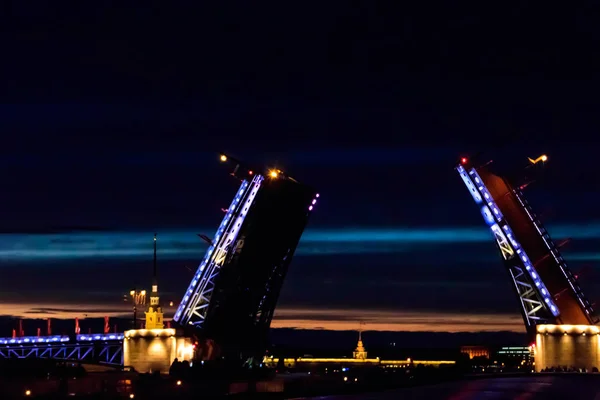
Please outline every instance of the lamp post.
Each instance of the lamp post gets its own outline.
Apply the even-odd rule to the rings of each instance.
[[[130,295],[132,299],[133,307],[133,329],[137,329],[137,306],[140,305],[145,305],[146,301],[146,291],[144,290],[138,291],[134,289],[130,291]]]

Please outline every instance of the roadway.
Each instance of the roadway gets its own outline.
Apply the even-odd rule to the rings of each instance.
[[[406,400],[416,399],[447,400],[502,400],[506,399],[517,400],[553,399],[570,400],[600,400],[600,376],[564,375],[537,375],[535,376],[521,377],[491,378],[452,382],[434,385],[398,389],[377,393],[315,397],[311,399],[334,400],[395,400],[399,399]]]

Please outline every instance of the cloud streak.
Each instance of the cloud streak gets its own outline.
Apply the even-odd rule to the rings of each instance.
[[[0,308],[2,315],[20,318],[56,318],[60,319],[89,318],[101,318],[105,316],[114,317],[130,316],[131,308],[126,303],[121,306],[97,304],[87,304],[83,303],[76,306],[72,303],[57,303],[46,306],[42,306],[38,303],[16,303],[2,302]]]
[[[432,246],[451,246],[463,244],[490,243],[494,240],[487,228],[483,227],[411,229],[406,228],[382,229],[349,228],[343,229],[318,229],[308,230],[304,233],[297,251],[297,256],[313,256],[371,254],[389,254],[415,251],[430,250]],[[9,261],[44,261],[78,259],[109,258],[139,259],[148,257],[152,250],[152,232],[92,232],[88,233],[43,234],[0,234],[0,259],[5,263]],[[166,231],[159,236],[159,250],[161,259],[201,259],[207,246],[195,236],[197,232],[206,232],[211,230],[185,231]],[[549,229],[558,238],[569,237],[575,239],[587,240],[600,238],[600,223],[582,225],[559,225]],[[600,254],[587,252],[572,256],[579,260],[594,260],[599,258]]]
[[[274,328],[346,330],[355,329],[358,320],[366,321],[370,330],[425,332],[523,331],[523,324],[519,313],[513,314],[508,282],[498,286],[498,278],[503,277],[498,254],[493,249],[493,238],[487,227],[411,229],[407,228],[385,229],[312,229],[305,232],[298,250],[298,258],[287,279],[273,323]],[[40,286],[36,294],[25,299],[6,284],[0,299],[2,314],[26,318],[47,318],[118,317],[131,315],[130,304],[118,302],[130,284],[124,283],[112,293],[96,282],[90,282],[89,269],[79,267],[93,265],[128,267],[121,272],[125,282],[134,282],[140,271],[136,265],[152,262],[153,232],[84,232],[65,234],[0,234],[0,265],[35,261],[39,266],[57,261],[47,270],[72,282],[72,289],[62,290]],[[195,234],[204,230],[172,230],[159,233],[159,256],[162,261],[187,259],[198,263],[203,256],[206,246]],[[584,225],[558,225],[550,228],[556,237],[571,237],[584,240],[600,237],[600,223]],[[178,301],[193,273],[172,270],[162,277],[165,289],[172,292],[169,298],[164,292],[164,299]],[[592,251],[567,253],[566,259],[575,261],[600,259],[600,255]],[[30,278],[27,267],[11,277],[27,283]],[[478,303],[480,310],[490,309],[488,314],[473,311],[472,296],[486,300]],[[358,299],[353,295],[358,291],[364,292],[364,298]],[[427,297],[416,305],[414,300],[420,296]],[[380,255],[375,264],[371,255]],[[25,300],[25,304],[16,304],[19,298]],[[174,262],[164,267],[179,264]]]

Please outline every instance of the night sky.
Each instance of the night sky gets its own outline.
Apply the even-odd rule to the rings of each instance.
[[[2,180],[0,201],[0,314],[33,318],[117,315],[130,312],[122,297],[133,288],[150,286],[153,232],[158,232],[160,284],[165,300],[178,302],[206,249],[196,233],[212,236],[237,186],[217,157],[222,149],[250,162],[276,167],[317,188],[322,195],[294,258],[272,326],[318,329],[355,329],[362,319],[370,330],[427,331],[524,331],[518,305],[495,246],[470,195],[453,168],[459,156],[478,153],[513,172],[528,165],[526,158],[548,153],[549,161],[526,193],[555,240],[573,238],[563,252],[593,302],[600,297],[598,270],[600,229],[599,184],[597,180],[599,67],[596,10],[584,6],[578,12],[505,5],[497,9],[486,3],[385,5],[370,2],[255,6],[241,2],[223,9],[164,5],[117,9],[95,3],[68,8],[29,3],[15,7],[1,39],[0,165]]]

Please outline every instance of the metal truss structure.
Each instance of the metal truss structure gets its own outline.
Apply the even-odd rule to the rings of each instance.
[[[485,221],[492,231],[496,242],[520,300],[521,308],[527,330],[531,334],[535,334],[535,325],[542,323],[559,324],[594,324],[598,322],[591,305],[585,296],[575,277],[567,266],[558,249],[524,197],[520,188],[514,188],[508,181],[483,169],[478,170],[470,165],[464,157],[456,168],[476,203],[480,208]],[[514,233],[514,227],[518,227],[519,237]],[[531,259],[528,253],[535,258]]]
[[[208,249],[177,310],[173,319],[178,323],[184,325],[188,324],[200,327],[205,320],[207,311],[215,285],[215,280],[227,257],[233,253],[240,244],[239,242],[234,246],[241,226],[251,206],[264,179],[262,175],[257,175],[250,181],[244,180],[241,185],[217,231],[212,244]]]
[[[519,298],[523,317],[528,332],[534,331],[537,324],[554,321],[560,316],[560,311],[554,302],[552,296],[541,279],[525,250],[517,240],[510,226],[474,167],[467,171],[463,165],[458,165],[456,168],[476,203],[481,208],[481,212],[487,225],[490,227],[514,286],[516,292]]]
[[[21,345],[6,345],[0,348],[0,358],[35,358],[78,361],[84,363],[92,363],[119,366],[123,365],[122,341],[112,341],[110,342],[99,341],[95,342],[79,343],[74,344],[64,343],[35,344]]]
[[[91,363],[97,363],[116,366],[122,365],[123,360],[122,349],[123,333],[111,333],[107,334],[98,334],[78,335],[71,337],[64,335],[42,336],[30,336],[10,338],[0,338],[0,358],[49,358],[61,360],[70,360]]]
[[[562,275],[564,279],[575,295],[580,306],[585,313],[590,318],[589,323],[598,323],[598,318],[595,314],[591,304],[584,294],[578,282],[563,258],[554,242],[545,228],[539,220],[524,196],[521,190],[516,187],[514,194],[519,203],[523,208],[538,233],[542,239],[549,253],[559,267]]]

